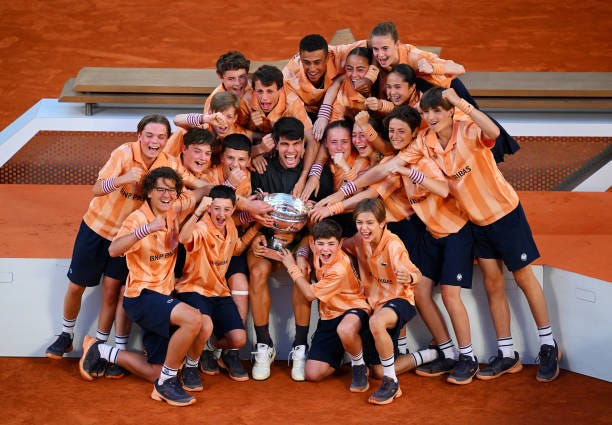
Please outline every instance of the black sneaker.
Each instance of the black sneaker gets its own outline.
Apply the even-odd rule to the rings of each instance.
[[[438,354],[438,358],[428,363],[422,365],[416,368],[415,373],[420,376],[429,377],[434,377],[449,373],[456,367],[457,361],[451,358],[446,358],[443,351],[437,348]]]
[[[239,357],[239,351],[236,349],[232,349],[228,350],[223,350],[219,359],[218,363],[220,367],[227,370],[230,378],[237,381],[245,381],[249,380],[249,376],[247,371],[244,368]]]
[[[47,348],[45,353],[46,357],[57,360],[62,359],[63,355],[72,351],[73,349],[72,343],[73,339],[71,335],[66,332],[62,332],[52,344]]]
[[[503,357],[501,350],[498,350],[498,355],[494,356],[489,359],[489,366],[479,371],[476,376],[478,379],[485,380],[489,380],[497,378],[506,373],[516,373],[522,371],[522,364],[521,364],[518,352],[514,351],[514,358],[507,357]]]
[[[545,344],[541,346],[539,354],[536,362],[539,363],[536,379],[540,382],[549,382],[557,378],[559,371],[559,361],[562,355],[555,340],[553,346]]]
[[[86,335],[83,342],[83,353],[79,362],[79,370],[83,379],[90,381],[97,377],[104,376],[105,370],[107,363],[105,360],[100,357],[98,346],[103,343],[88,335]]]
[[[182,388],[187,391],[198,392],[203,390],[203,385],[200,377],[199,372],[197,367],[188,367],[185,365],[181,370]]]
[[[155,382],[153,390],[151,394],[151,398],[158,401],[164,401],[173,406],[186,406],[195,403],[196,398],[184,391],[179,382],[177,377],[171,377],[173,378],[166,379],[163,384],[159,384],[157,379]]]
[[[381,405],[387,404],[391,403],[394,399],[400,397],[402,394],[401,388],[399,387],[399,383],[395,381],[391,378],[387,376],[383,376],[381,386],[369,397],[368,402],[372,404]]]
[[[216,375],[220,373],[216,357],[215,356],[215,352],[210,350],[204,349],[200,357],[200,362],[199,366],[202,373],[209,375]]]
[[[458,361],[453,371],[447,379],[447,382],[455,384],[462,385],[468,384],[472,382],[473,378],[479,370],[479,365],[477,359],[467,355],[461,354],[460,353]]]
[[[350,391],[355,393],[364,392],[369,389],[368,374],[368,367],[364,364],[362,365],[358,365],[352,366],[352,381],[350,387]]]
[[[127,371],[120,366],[116,364],[109,363],[105,371],[104,376],[109,379],[120,379],[124,377],[127,373]]]

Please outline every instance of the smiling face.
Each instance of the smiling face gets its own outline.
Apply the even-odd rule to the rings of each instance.
[[[268,86],[264,86],[261,81],[257,80],[254,84],[254,92],[257,99],[260,107],[265,114],[269,113],[277,104],[279,100],[281,89],[274,83]]]
[[[334,157],[335,153],[342,153],[345,159],[349,157],[351,149],[351,137],[348,130],[344,128],[339,127],[335,127],[328,130],[326,136],[325,142],[324,144],[328,151],[330,157]]]
[[[415,91],[416,89],[416,85],[411,86],[405,81],[403,79],[401,75],[395,72],[393,72],[388,75],[386,82],[386,91],[388,100],[392,102],[396,106],[406,104]]]
[[[293,140],[287,139],[281,136],[277,145],[279,160],[281,166],[287,169],[293,168],[297,167],[301,159],[304,152],[304,143],[303,139]]]
[[[399,40],[395,42],[390,35],[378,35],[371,38],[371,45],[374,57],[379,64],[384,69],[390,69],[391,67],[399,62]]]
[[[165,215],[169,209],[171,204],[178,196],[175,184],[173,180],[160,177],[156,181],[155,187],[149,191],[148,196],[152,212],[156,215]]]
[[[357,54],[354,54],[347,57],[345,68],[346,74],[346,78],[348,78],[354,86],[356,81],[358,81],[364,78],[369,68],[369,63],[368,59],[364,57]]]
[[[211,164],[212,148],[209,144],[191,144],[190,145],[182,147],[182,162],[183,166],[196,176],[209,169]]]
[[[365,157],[369,158],[374,152],[374,150],[371,145],[362,129],[356,124],[354,124],[352,134],[352,141],[353,145],[356,149],[360,157]]]
[[[226,147],[223,152],[221,158],[221,162],[222,170],[224,178],[228,178],[232,170],[236,169],[240,169],[244,170],[248,167],[250,158],[248,152],[243,150],[237,150],[232,148]]]
[[[302,67],[308,79],[314,86],[318,86],[325,75],[327,66],[327,53],[323,50],[315,50],[313,51],[300,51],[300,58]]]
[[[237,70],[229,70],[224,72],[222,76],[220,76],[221,83],[225,90],[233,93],[240,98],[244,95],[245,89],[248,83],[247,70],[245,69],[241,69]]]
[[[222,126],[212,125],[213,131],[217,136],[222,138],[226,136],[234,126],[237,120],[237,111],[235,107],[231,106],[221,112],[227,121],[227,125]],[[216,110],[212,112],[217,112]]]
[[[168,139],[167,127],[163,124],[150,122],[146,125],[140,133],[138,133],[138,142],[139,142],[143,160],[148,166],[152,164],[163,149]]]
[[[224,231],[228,220],[231,220],[232,215],[235,209],[232,203],[231,199],[223,198],[214,198],[209,208],[209,213],[213,224],[218,230]]]
[[[413,133],[410,127],[406,122],[396,118],[392,118],[389,123],[388,133],[391,144],[395,150],[399,151],[407,146],[413,141],[416,136],[418,129]]]
[[[314,241],[314,247],[315,253],[319,258],[322,264],[325,265],[330,264],[334,257],[336,253],[340,248],[340,244],[339,240],[334,237],[330,237],[328,238],[319,238]]]
[[[450,110],[446,110],[440,106],[436,106],[438,107],[428,109],[421,113],[422,118],[426,121],[428,125],[434,132],[439,133],[444,131],[452,127],[453,123],[453,114],[454,110],[451,108]]]
[[[384,229],[385,222],[378,222],[373,212],[365,211],[358,214],[355,219],[357,230],[363,240],[375,246],[379,243]]]

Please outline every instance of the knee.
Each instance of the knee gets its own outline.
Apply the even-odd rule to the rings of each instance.
[[[83,294],[86,288],[85,286],[78,285],[72,282],[70,282],[67,288],[67,292],[68,296],[75,297],[81,297]]]
[[[256,266],[251,269],[250,274],[250,279],[248,285],[252,291],[261,291],[265,287],[267,287],[267,282],[269,277],[270,271],[268,267],[263,266]]]
[[[231,331],[227,336],[229,345],[233,348],[237,349],[243,347],[246,343],[246,331],[242,330]]]
[[[371,331],[373,335],[379,335],[383,332],[386,332],[386,328],[384,322],[381,320],[375,315],[370,317],[369,322],[369,326]]]
[[[308,367],[308,361],[305,368],[305,378],[307,381],[314,382],[318,382],[324,379],[325,375],[323,374],[319,368]]]

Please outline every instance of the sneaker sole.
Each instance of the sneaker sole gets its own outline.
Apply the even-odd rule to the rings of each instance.
[[[478,373],[479,369],[478,369],[467,379],[459,380],[451,376],[447,377],[447,382],[458,385],[465,385],[470,384],[473,380],[474,376]]]
[[[377,400],[370,397],[368,400],[369,403],[376,405],[384,405],[389,404],[394,401],[393,400],[402,396],[402,392],[400,387],[398,387],[398,390],[394,396],[389,398],[390,399],[382,400]]]
[[[79,361],[79,370],[81,377],[85,380],[89,381],[93,381],[97,374],[91,374],[87,372],[84,368],[84,363],[86,355],[90,348],[96,341],[96,339],[88,335],[86,335],[83,341],[83,352],[81,357]]]
[[[520,358],[515,365],[514,365],[510,368],[504,371],[503,371],[496,375],[482,375],[479,373],[475,374],[478,379],[487,381],[488,380],[492,380],[500,377],[505,374],[512,374],[520,372],[523,368],[523,366],[520,360]]]
[[[562,357],[562,353],[558,346],[557,347],[557,366],[555,374],[550,378],[545,378],[537,376],[536,375],[536,380],[539,382],[544,382],[542,383],[550,382],[554,380],[558,377],[560,371],[558,362],[560,361]]]
[[[227,371],[229,377],[233,380],[240,382],[248,381],[249,379],[248,372],[246,376],[236,376],[231,374],[230,370],[220,357],[217,361],[220,368],[226,371]]]
[[[110,379],[115,380],[121,379],[125,377],[125,374],[117,375],[109,375],[105,374],[104,376],[106,379]]]
[[[189,401],[183,402],[179,402],[168,399],[164,397],[154,388],[151,394],[151,397],[153,400],[166,402],[168,404],[172,406],[174,406],[181,407],[190,405],[195,403],[196,401],[195,397],[190,399]]]
[[[418,370],[417,368],[414,372],[418,375],[424,377],[436,377],[451,373],[452,373],[453,370],[443,371],[432,373]]]
[[[191,388],[184,385],[182,385],[182,387],[185,391],[194,392],[202,392],[203,390],[203,385],[198,387]]]
[[[219,375],[220,373],[220,371],[218,370],[213,371],[207,370],[205,370],[200,367],[199,370],[204,374],[211,376]]]
[[[264,376],[264,375],[257,376],[259,375],[257,375],[252,372],[251,371],[252,379],[258,381],[263,381],[267,380],[270,376],[270,375],[269,371],[268,374]]]
[[[62,353],[61,355],[49,352],[46,352],[45,355],[48,358],[56,360],[61,360],[66,353],[70,353],[73,349],[73,348],[71,345],[63,355]]]
[[[355,393],[361,393],[366,392],[369,388],[369,382],[365,387],[361,388],[351,387],[349,388],[350,392]]]

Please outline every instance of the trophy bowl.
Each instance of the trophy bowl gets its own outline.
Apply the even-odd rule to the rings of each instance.
[[[292,233],[299,232],[308,221],[308,212],[311,210],[310,206],[298,198],[293,198],[290,194],[280,193],[275,193],[263,196],[262,200],[270,205],[275,209],[268,214],[273,218],[274,222],[272,229],[277,233]],[[277,238],[273,236],[268,242],[268,247],[274,249],[278,250],[287,244],[282,237]]]

